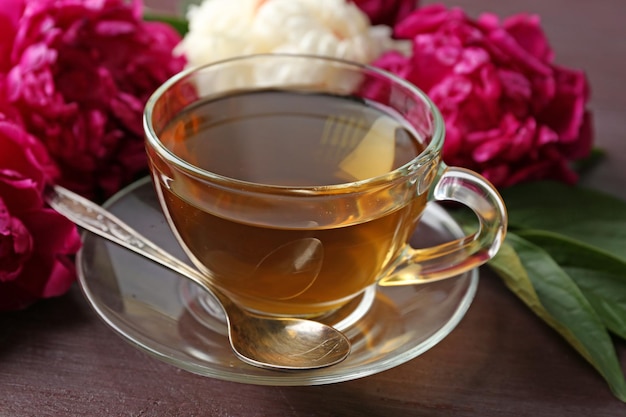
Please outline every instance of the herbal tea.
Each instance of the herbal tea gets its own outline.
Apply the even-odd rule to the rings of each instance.
[[[413,285],[455,277],[487,262],[495,255],[506,233],[507,211],[496,189],[477,172],[442,164],[445,127],[441,114],[424,92],[391,74],[372,67],[329,57],[286,54],[260,54],[237,57],[186,70],[164,83],[148,100],[144,113],[144,126],[151,173],[162,209],[179,242],[210,282],[243,308],[267,315],[323,315],[351,300],[379,281],[382,285]],[[453,201],[465,205],[477,215],[479,226],[477,233],[427,248],[413,248],[407,242],[426,204],[427,194],[434,201]]]
[[[284,315],[317,315],[339,307],[374,282],[397,256],[412,232],[426,203],[426,194],[417,195],[416,187],[405,179],[374,182],[368,186],[350,184],[388,173],[412,160],[423,151],[424,146],[400,119],[363,100],[332,95],[270,90],[239,93],[196,103],[178,114],[160,135],[161,142],[179,158],[218,177],[211,183],[194,179],[164,163],[149,149],[153,173],[170,222],[188,254],[218,288],[244,307],[265,313]],[[286,187],[300,187],[297,197],[285,191]],[[237,180],[236,186],[224,186],[225,178]],[[337,191],[321,193],[317,192],[333,185]],[[258,184],[274,186],[261,188]]]

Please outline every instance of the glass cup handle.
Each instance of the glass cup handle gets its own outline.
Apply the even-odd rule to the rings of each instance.
[[[483,264],[495,256],[505,238],[507,227],[507,213],[503,200],[493,185],[479,174],[464,168],[443,166],[443,171],[432,191],[431,199],[437,201],[455,201],[467,206],[476,214],[479,224],[478,230],[472,234],[456,240],[428,248],[415,249],[407,245],[391,271],[379,281],[379,285],[388,286],[411,285],[435,281],[456,276]]]

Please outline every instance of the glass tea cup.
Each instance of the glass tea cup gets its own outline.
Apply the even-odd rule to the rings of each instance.
[[[484,264],[496,254],[506,233],[507,217],[503,201],[493,186],[478,174],[466,169],[446,166],[441,159],[445,133],[442,117],[430,99],[414,85],[380,69],[336,59],[302,55],[268,54],[239,57],[187,70],[171,78],[155,92],[146,105],[144,120],[149,167],[162,209],[173,232],[192,262],[205,274],[210,283],[243,308],[259,314],[282,316],[320,316],[338,309],[372,286],[421,284],[452,277]],[[469,207],[478,217],[478,231],[463,238],[429,248],[413,248],[408,244],[428,201],[453,201]]]

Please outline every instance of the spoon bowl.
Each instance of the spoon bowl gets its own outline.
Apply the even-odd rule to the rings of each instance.
[[[342,332],[330,326],[311,320],[296,318],[268,317],[250,313],[240,308],[223,294],[209,284],[207,278],[199,271],[173,256],[140,234],[104,208],[56,184],[46,190],[45,199],[52,208],[79,226],[102,237],[179,273],[199,286],[214,297],[220,304],[227,318],[229,342],[237,357],[248,364],[263,368],[279,370],[304,370],[321,368],[333,365],[342,361],[349,355],[351,348],[350,342]]]

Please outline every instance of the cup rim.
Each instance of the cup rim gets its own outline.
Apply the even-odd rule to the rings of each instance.
[[[310,194],[331,192],[365,187],[388,182],[394,179],[401,178],[414,171],[436,158],[437,150],[442,148],[445,135],[445,126],[443,118],[438,108],[425,92],[413,84],[384,69],[340,58],[319,55],[287,53],[257,53],[237,56],[197,66],[187,68],[171,77],[156,89],[147,100],[143,113],[143,126],[146,139],[162,158],[176,167],[199,178],[206,178],[221,185],[238,187],[242,186],[259,191],[287,193],[305,193]],[[384,174],[356,181],[326,185],[281,185],[260,183],[242,180],[219,174],[196,166],[181,158],[167,148],[161,141],[155,131],[152,121],[153,110],[157,102],[167,91],[181,80],[200,70],[225,65],[239,61],[248,61],[275,57],[314,60],[331,62],[373,73],[393,81],[417,96],[427,107],[433,118],[434,127],[431,140],[422,152],[406,163]]]

